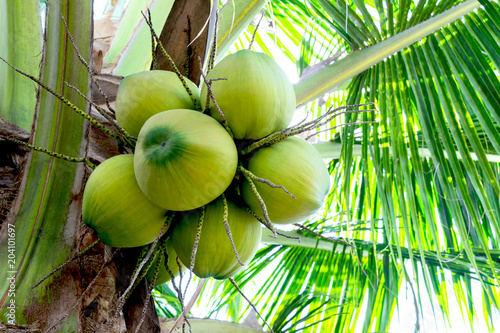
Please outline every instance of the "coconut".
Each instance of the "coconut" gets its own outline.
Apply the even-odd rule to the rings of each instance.
[[[155,282],[155,286],[163,284],[169,281],[174,277],[179,276],[179,266],[176,259],[177,255],[173,246],[171,239],[168,239],[164,254],[165,253],[168,257],[168,265],[170,273],[167,271],[165,263],[165,255],[163,258],[162,262],[159,263],[158,274]],[[152,265],[148,271],[146,275],[148,282],[151,282],[157,265],[160,254],[159,253]]]
[[[131,135],[137,137],[142,126],[153,115],[163,111],[175,109],[190,109],[195,110],[196,108],[191,98],[175,73],[169,71],[155,70],[153,71],[144,71],[127,76],[121,82],[118,89],[115,107],[115,113],[117,122],[121,126]],[[199,102],[200,93],[198,88],[194,83],[185,78],[188,87]]]
[[[134,162],[134,167],[136,178],[140,187],[146,196],[157,205],[166,209],[176,211],[190,210],[203,206],[218,197],[229,185],[234,177],[237,165],[237,152],[235,144],[224,128],[213,118],[196,111],[188,110],[171,110],[154,115],[144,125],[140,132],[136,147]]]
[[[166,220],[166,210],[152,203],[142,192],[138,185],[134,175],[133,163],[134,155],[117,155],[103,162],[93,171],[88,180],[85,187],[83,199],[82,215],[84,223],[96,231],[100,240],[106,245],[114,247],[138,247],[153,242],[160,232]]]
[[[248,170],[258,177],[266,179],[277,185],[282,185],[297,198],[295,199],[279,188],[273,188],[266,184],[257,181],[253,181],[266,206],[270,218],[273,223],[286,224],[305,220],[321,208],[325,196],[328,192],[330,185],[330,177],[324,161],[318,151],[309,143],[298,137],[291,137],[265,148],[259,150],[252,155],[248,163]],[[255,213],[263,217],[262,208],[252,191],[249,183],[245,180],[242,187],[242,195],[245,201]]]
[[[223,223],[223,202],[220,198],[206,206],[204,219],[200,238],[195,259],[194,274],[202,278],[213,277],[217,279],[224,279],[232,276],[243,268],[238,262]],[[245,264],[249,263],[254,256],[259,246],[261,238],[261,225],[253,216],[232,202],[228,200],[228,222],[234,243],[240,259]],[[200,212],[196,211],[184,215],[181,221],[175,226],[172,237],[174,246],[179,258],[186,267],[190,267],[191,256],[200,216]]]
[[[235,139],[259,139],[272,133],[286,128],[292,119],[296,101],[294,89],[286,74],[270,56],[249,50],[242,50],[227,56],[208,73],[207,79],[226,78],[227,80],[213,82],[211,89],[216,100],[227,120]],[[201,92],[201,103],[205,108],[207,92],[207,87],[203,84]],[[221,119],[211,100],[210,105],[211,115],[220,121]]]

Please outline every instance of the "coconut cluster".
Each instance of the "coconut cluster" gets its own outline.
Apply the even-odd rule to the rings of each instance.
[[[89,177],[84,193],[82,214],[84,222],[96,231],[100,240],[105,244],[114,247],[137,247],[151,243],[159,234],[166,221],[170,224],[164,236],[168,235],[169,240],[157,264],[161,283],[166,282],[166,265],[174,276],[179,265],[172,265],[176,257],[199,277],[213,277],[219,279],[231,277],[253,258],[258,248],[261,237],[261,222],[285,224],[302,221],[313,214],[320,208],[329,189],[329,175],[323,160],[314,147],[299,137],[280,137],[279,133],[289,127],[295,108],[295,96],[293,86],[283,71],[270,56],[244,49],[226,57],[207,74],[205,82],[200,89],[188,79],[180,80],[175,73],[159,70],[142,72],[128,76],[120,83],[116,103],[116,118],[119,125],[137,139],[134,153],[112,157],[99,165]],[[274,135],[274,140],[265,140]]]

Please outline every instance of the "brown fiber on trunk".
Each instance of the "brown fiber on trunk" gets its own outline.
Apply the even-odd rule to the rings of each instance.
[[[161,34],[160,39],[167,52],[172,58],[181,73],[198,85],[200,81],[202,70],[199,65],[198,58],[204,59],[208,37],[208,19],[210,15],[210,1],[202,0],[193,0],[189,1],[181,0],[174,1],[174,3]],[[155,52],[158,60],[158,65],[157,69],[168,70],[173,70],[167,60],[162,54],[158,47]],[[189,69],[189,75],[186,75],[186,69]]]
[[[26,142],[29,140],[30,134],[26,131],[8,120],[0,118],[0,205],[0,229],[5,220],[18,191],[21,179],[21,175],[24,163],[28,150],[14,143],[3,140],[1,136],[5,136]]]

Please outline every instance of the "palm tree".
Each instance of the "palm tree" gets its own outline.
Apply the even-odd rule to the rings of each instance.
[[[348,113],[332,121],[329,128],[344,123],[376,121],[318,133],[316,146],[328,162],[333,184],[322,213],[303,223],[311,232],[297,227],[286,232],[302,239],[270,238],[264,233],[263,246],[248,268],[233,279],[247,293],[275,332],[388,331],[400,296],[406,289],[414,303],[409,311],[414,311],[415,331],[424,325],[422,316],[427,297],[435,315],[448,324],[458,316],[450,310],[456,299],[469,326],[481,315],[491,332],[498,312],[500,10],[496,2],[231,1],[222,9],[218,45],[220,57],[226,50],[247,47],[255,32],[254,48],[296,63],[300,78],[296,85],[297,103],[308,117],[317,118],[333,106],[374,103],[375,112]],[[2,223],[2,262],[6,262],[10,229],[3,227],[7,222],[15,225],[16,314],[19,323],[32,323],[38,318],[46,329],[67,313],[68,304],[75,305],[102,262],[102,248],[91,251],[88,257],[94,264],[82,262],[57,273],[36,289],[30,289],[43,276],[94,241],[78,222],[85,166],[32,153],[25,167],[24,177],[10,220]],[[81,3],[51,1],[47,19],[47,37],[42,79],[85,111],[87,103],[63,81],[88,94],[89,76],[85,68],[80,67],[60,19],[62,13],[82,55],[89,52],[90,1]],[[39,94],[32,137],[34,144],[72,156],[81,156],[89,144],[85,135],[88,123],[63,109],[46,91]],[[102,324],[112,316],[114,307],[105,308],[102,299],[116,299],[114,288],[125,283],[117,271],[105,266],[113,281],[83,297],[83,302],[65,320],[62,332],[89,319]],[[224,281],[206,285],[201,300],[211,318],[228,316],[236,322],[248,316],[248,308],[231,283]],[[108,54],[108,61],[116,64],[118,74],[141,70],[148,62],[149,51],[134,43],[144,43],[144,38],[131,38],[119,29]],[[3,70],[0,75],[11,75],[4,88],[13,96],[11,104],[2,104],[1,114],[29,130],[31,104],[20,112],[20,101],[33,103],[32,89],[21,88],[30,83],[15,80],[11,72]],[[25,8],[35,8],[36,0],[20,7],[7,0],[0,1],[0,9],[29,21]],[[7,47],[0,56],[21,62],[15,55],[32,54],[33,42],[19,43],[15,51]],[[160,298],[172,300],[172,291],[167,284],[155,291],[159,311],[165,315],[180,315],[161,304]],[[10,284],[1,284],[4,316],[8,313]],[[250,23],[265,8],[264,20],[259,29]],[[122,50],[119,60],[109,58],[114,48]],[[139,23],[130,6],[126,13],[128,19]],[[40,304],[51,303],[49,314],[44,314]],[[13,63],[26,71],[37,66]],[[17,20],[3,21],[11,30]],[[29,30],[35,41],[40,32],[36,29]],[[118,151],[104,151],[100,156],[108,157]],[[1,272],[0,279],[6,282],[9,272]],[[121,258],[106,259],[119,266]],[[135,35],[148,28],[138,25]],[[15,40],[6,40],[2,45],[12,46]],[[252,281],[265,281],[250,289]],[[346,242],[339,242],[330,239],[340,237]]]

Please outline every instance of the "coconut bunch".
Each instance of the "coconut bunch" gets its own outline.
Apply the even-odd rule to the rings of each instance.
[[[98,166],[91,175],[85,188],[83,202],[83,221],[95,230],[103,244],[115,247],[132,247],[143,246],[154,241],[162,229],[166,231],[163,239],[170,239],[169,246],[164,245],[161,251],[150,264],[149,277],[160,274],[158,281],[165,281],[163,270],[176,271],[164,259],[175,253],[183,264],[200,277],[228,278],[235,274],[252,259],[258,248],[261,237],[261,222],[274,231],[273,223],[283,224],[301,221],[308,218],[320,208],[329,189],[329,175],[323,159],[311,144],[294,135],[309,129],[319,123],[288,127],[294,113],[296,101],[293,86],[279,65],[269,56],[248,50],[243,50],[226,57],[205,75],[201,90],[192,82],[171,72],[157,70],[143,72],[128,76],[120,83],[116,103],[116,119],[119,125],[131,135],[137,137],[134,153],[112,157]]]

